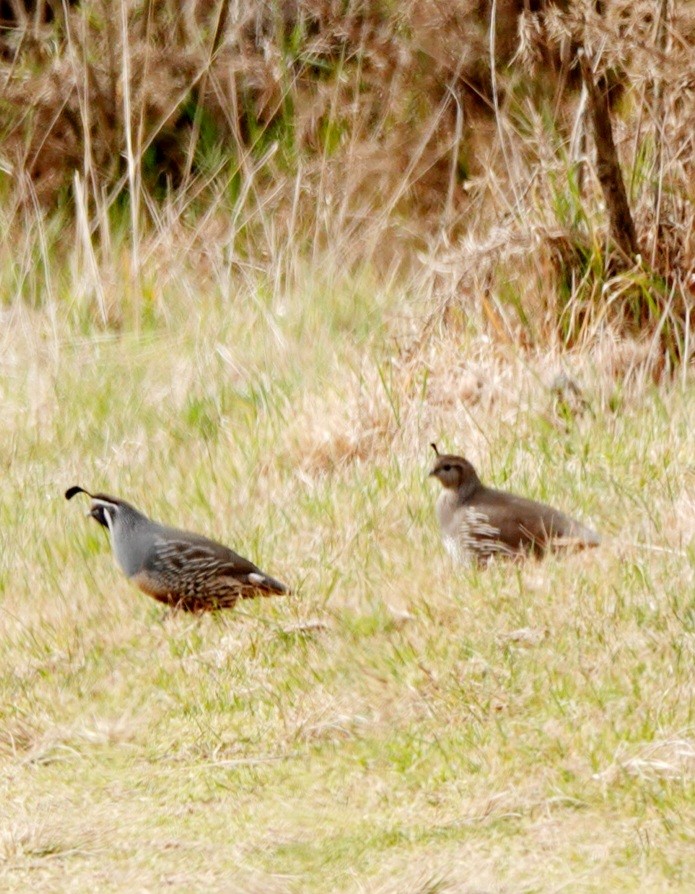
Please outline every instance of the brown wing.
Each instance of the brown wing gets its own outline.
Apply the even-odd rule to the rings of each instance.
[[[596,545],[599,541],[598,536],[592,531],[553,507],[511,494],[482,487],[476,494],[475,507],[485,518],[490,527],[498,531],[496,539],[513,551],[532,549],[541,553],[551,542],[558,544],[563,541],[584,545]]]
[[[154,538],[154,546],[143,567],[133,579],[138,586],[156,599],[194,611],[231,607],[240,598],[250,598],[255,596],[288,593],[288,587],[261,571],[257,566],[225,546],[202,536],[158,525]]]

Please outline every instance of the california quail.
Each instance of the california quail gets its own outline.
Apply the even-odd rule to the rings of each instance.
[[[436,508],[446,550],[458,561],[474,558],[483,562],[495,555],[518,557],[530,552],[540,557],[547,549],[561,547],[583,548],[598,545],[601,537],[592,530],[552,507],[483,485],[471,463],[461,456],[440,454],[435,444],[431,444],[437,456],[430,474],[438,479],[443,487]]]
[[[200,535],[162,525],[150,519],[127,502],[104,494],[91,494],[77,485],[66,490],[65,497],[69,500],[79,493],[86,493],[92,500],[89,515],[108,530],[116,561],[127,577],[148,595],[170,606],[193,612],[232,608],[238,599],[288,593],[288,587],[262,572],[258,567],[226,547]]]

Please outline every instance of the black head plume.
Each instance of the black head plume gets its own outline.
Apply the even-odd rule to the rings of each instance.
[[[79,486],[75,485],[67,489],[65,493],[65,498],[70,501],[73,497],[79,493],[83,493],[92,498],[92,494],[87,491],[83,488]]]
[[[436,443],[432,442],[430,445],[434,451],[437,456],[440,456]]]

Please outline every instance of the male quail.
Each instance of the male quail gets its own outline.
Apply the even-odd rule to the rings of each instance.
[[[69,500],[79,493],[84,493],[92,499],[89,515],[108,530],[117,563],[128,578],[148,595],[170,606],[193,612],[210,611],[233,607],[237,599],[288,593],[288,587],[262,572],[258,567],[226,547],[200,535],[162,525],[150,519],[127,502],[104,494],[91,494],[79,486],[73,486],[64,495]]]
[[[540,557],[547,549],[561,547],[583,548],[598,545],[601,537],[592,530],[552,507],[483,485],[471,463],[461,456],[440,454],[435,444],[431,444],[437,456],[430,474],[438,479],[443,487],[436,508],[445,547],[457,561],[475,558],[483,563],[494,555],[518,557],[530,552]]]

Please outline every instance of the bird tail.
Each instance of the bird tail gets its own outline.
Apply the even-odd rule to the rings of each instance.
[[[263,573],[252,573],[248,575],[248,580],[258,591],[256,595],[268,596],[273,595],[285,595],[291,592],[289,588],[281,582]],[[247,598],[251,598],[252,594],[249,594]]]
[[[564,545],[585,548],[597,546],[601,544],[601,536],[596,532],[590,528],[577,522],[573,521],[572,525],[566,532],[564,536],[554,541],[553,545],[560,546]]]

